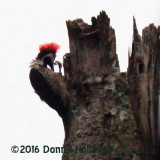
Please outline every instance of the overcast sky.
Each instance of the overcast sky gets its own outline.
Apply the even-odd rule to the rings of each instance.
[[[43,145],[53,146],[53,147],[57,146],[61,147],[63,145],[64,135],[64,131],[61,119],[59,117],[55,111],[48,107],[45,103],[40,101],[39,97],[35,94],[28,78],[29,70],[28,66],[31,60],[37,55],[39,45],[48,42],[57,42],[61,47],[58,54],[57,60],[62,60],[63,55],[69,51],[69,47],[67,31],[65,21],[71,19],[82,18],[85,22],[90,23],[91,16],[97,16],[101,10],[105,10],[111,19],[111,26],[115,29],[117,44],[117,51],[119,58],[121,69],[121,71],[126,71],[128,62],[127,61],[127,57],[128,47],[131,47],[132,33],[132,23],[133,15],[135,16],[140,35],[143,28],[149,24],[154,22],[156,26],[160,24],[160,0],[79,0],[16,0],[0,0],[0,71],[0,156],[2,160],[26,160],[30,159],[35,160],[61,160],[61,154],[46,154],[42,153],[42,149]],[[13,154],[10,147],[14,145],[38,145],[41,153],[35,154],[19,154],[21,153]]]

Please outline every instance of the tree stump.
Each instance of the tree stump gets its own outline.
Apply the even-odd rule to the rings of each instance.
[[[136,126],[130,106],[128,102],[128,96],[129,90],[127,81],[127,77],[125,73],[120,73],[118,58],[116,51],[116,44],[115,31],[110,25],[110,20],[103,10],[97,18],[93,17],[92,20],[92,25],[88,25],[81,19],[77,19],[73,21],[66,21],[67,25],[70,45],[70,53],[67,53],[64,57],[64,77],[67,89],[70,94],[69,103],[67,114],[65,119],[67,119],[66,134],[64,145],[65,149],[71,147],[70,153],[63,153],[63,160],[95,160],[99,159],[103,160],[120,159],[140,159],[134,152],[135,149],[140,150],[141,146],[141,143],[138,136]]]
[[[44,101],[51,107],[56,110],[62,119],[64,124],[65,134],[63,160],[147,160],[158,159],[158,140],[160,140],[160,122],[159,118],[160,112],[160,56],[160,28],[157,29],[153,24],[144,29],[142,38],[140,37],[134,19],[134,34],[133,39],[132,54],[129,60],[128,73],[120,73],[118,57],[116,51],[116,39],[114,30],[110,25],[110,19],[103,10],[98,17],[92,17],[92,25],[86,23],[81,19],[66,22],[68,30],[70,49],[70,53],[65,54],[63,62],[64,70],[64,76],[40,65],[36,65],[35,69],[31,69],[30,76],[31,83],[36,92],[40,97]]]
[[[134,28],[132,48],[132,54],[129,60],[128,76],[131,92],[130,96],[131,104],[137,122],[139,134],[143,143],[143,150],[150,152],[144,159],[149,160],[154,159],[155,152],[158,152],[158,141],[160,141],[160,103],[160,27],[158,28],[155,27],[154,24],[151,24],[143,30],[142,39],[138,32],[135,19],[134,20]]]

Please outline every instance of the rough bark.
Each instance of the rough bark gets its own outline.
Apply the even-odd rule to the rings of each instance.
[[[158,148],[158,138],[160,138],[160,132],[158,136],[158,125],[160,125],[158,121],[159,117],[158,116],[160,104],[159,105],[160,74],[160,28],[156,28],[153,23],[151,24],[143,30],[142,39],[138,32],[136,25],[135,18],[134,21],[134,28],[132,48],[132,54],[129,60],[128,76],[129,80],[130,89],[131,89],[130,95],[131,105],[137,122],[139,134],[143,143],[143,150],[154,153],[146,156],[144,159],[149,160],[154,159],[155,153]]]
[[[110,25],[110,19],[103,10],[98,17],[92,17],[92,23],[90,26],[81,19],[66,22],[68,30],[70,49],[70,53],[65,54],[63,62],[64,70],[64,76],[45,68],[39,66],[31,70],[30,75],[31,82],[37,94],[51,107],[56,110],[63,120],[65,131],[64,149],[63,160],[148,160],[157,159],[159,154],[156,154],[158,147],[158,141],[160,138],[160,131],[158,119],[160,99],[159,91],[160,85],[160,68],[159,64],[160,58],[160,28],[157,29],[153,24],[144,29],[142,38],[140,37],[134,19],[134,28],[132,54],[129,60],[128,73],[120,73],[118,58],[116,51],[116,44],[115,31]]]
[[[67,21],[67,25],[70,45],[70,52],[64,56],[64,76],[70,96],[70,104],[68,107],[67,118],[68,122],[66,128],[67,133],[65,138],[64,147],[68,148],[72,146],[72,152],[63,154],[63,160],[95,160],[99,159],[103,160],[120,159],[139,159],[138,154],[135,154],[135,150],[140,150],[141,146],[141,142],[137,134],[137,128],[128,100],[128,87],[126,75],[125,73],[120,74],[118,58],[116,52],[116,44],[115,31],[110,25],[110,20],[105,12],[101,12],[97,18],[93,17],[92,20],[92,25],[86,24],[81,18],[73,21]],[[94,153],[88,153],[78,150],[76,153],[76,147],[81,148],[95,145],[100,148],[101,147],[106,147],[110,153],[101,154],[97,151]]]

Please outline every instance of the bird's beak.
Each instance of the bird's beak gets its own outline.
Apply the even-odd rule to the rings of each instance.
[[[48,64],[53,71],[54,71],[53,62],[51,62]]]
[[[46,66],[46,68],[48,64],[49,66],[54,72],[53,62],[54,64],[53,60],[54,62],[54,59],[52,55],[50,54],[45,57],[44,58],[44,63]]]

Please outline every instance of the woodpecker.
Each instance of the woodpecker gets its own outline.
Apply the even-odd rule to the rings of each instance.
[[[56,54],[57,50],[61,47],[58,44],[54,43],[47,43],[39,46],[39,51],[40,51],[36,58],[36,60],[34,60],[31,62],[31,66],[29,67],[34,68],[40,66],[42,66],[46,68],[48,64],[53,71],[54,71],[54,69],[53,65],[55,65],[54,61],[56,57]],[[59,70],[61,70],[60,67]]]
[[[39,52],[36,58],[36,59],[31,62],[30,68],[31,68],[29,76],[31,84],[35,91],[39,96],[41,100],[46,102],[51,108],[56,110],[62,118],[65,113],[69,102],[68,100],[69,94],[66,88],[63,77],[61,73],[61,67],[62,67],[61,63],[57,61],[55,62],[54,62],[56,55],[56,53],[60,46],[58,44],[54,43],[48,43],[46,44],[40,45],[39,49],[40,53]],[[54,72],[54,69],[53,65],[58,65],[60,74],[56,72]],[[47,68],[47,65],[49,65],[51,69]]]

